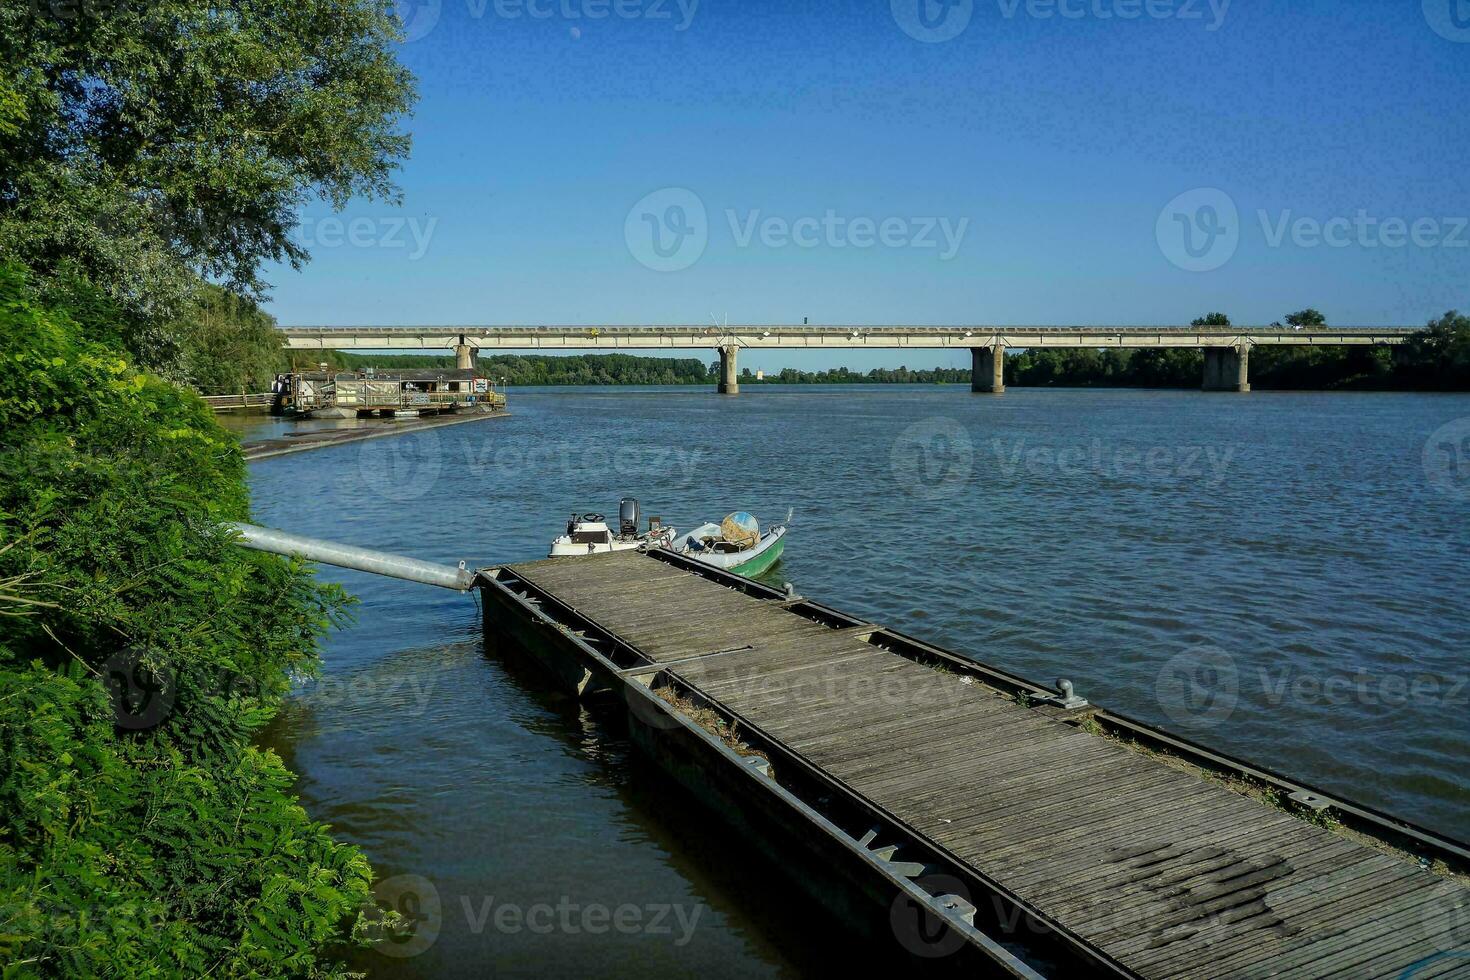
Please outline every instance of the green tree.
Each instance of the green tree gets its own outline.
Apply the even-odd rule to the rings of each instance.
[[[249,517],[244,466],[238,446],[196,395],[133,368],[119,352],[89,340],[71,317],[44,307],[17,267],[0,263],[0,358],[7,366],[0,392],[0,704],[0,959],[7,975],[130,976],[321,976],[341,973],[323,954],[370,899],[365,858],[308,817],[291,794],[292,775],[275,755],[252,744],[296,676],[316,671],[318,636],[345,614],[341,590],[316,583],[302,564],[238,548],[218,522]]]
[[[1400,363],[1403,369],[1411,373],[1427,386],[1431,387],[1458,390],[1470,389],[1470,317],[1451,310],[1440,318],[1430,321],[1423,332],[1414,336],[1401,347]]]
[[[1169,388],[1199,388],[1203,374],[1203,352],[1197,349],[1171,348],[1146,348],[1134,351],[1129,363],[1130,370],[1128,376],[1132,384],[1146,387]]]
[[[43,278],[68,275],[91,281],[124,312],[125,341],[146,363],[178,373],[182,354],[174,326],[187,313],[201,275],[253,298],[262,287],[257,270],[266,259],[298,265],[308,256],[290,237],[298,208],[316,196],[340,207],[353,195],[394,199],[391,175],[410,143],[397,127],[413,98],[412,78],[391,52],[399,31],[389,5],[376,0],[317,0],[222,5],[205,0],[150,0],[146,3],[39,0],[0,5],[0,134],[0,257],[19,259]]]
[[[205,393],[258,392],[268,390],[274,375],[285,368],[286,358],[282,349],[283,339],[275,325],[275,320],[251,300],[214,285],[206,284],[201,290],[193,313],[187,316],[182,325],[187,337],[184,369],[188,380]]]
[[[1226,327],[1231,326],[1230,318],[1225,314],[1218,312],[1212,312],[1206,314],[1191,321],[1191,326],[1200,327],[1200,326],[1213,327]]]
[[[1289,326],[1300,328],[1315,328],[1325,326],[1328,322],[1322,313],[1313,308],[1306,309],[1285,315],[1285,323]]]

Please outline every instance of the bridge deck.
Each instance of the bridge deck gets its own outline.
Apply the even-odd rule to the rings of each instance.
[[[1440,875],[1211,780],[1194,770],[1085,729],[1078,714],[1023,703],[974,678],[936,669],[883,648],[877,626],[834,627],[773,599],[754,596],[663,561],[627,553],[508,566],[509,571],[637,652],[628,675],[655,669],[739,722],[740,728],[803,759],[1034,911],[1050,929],[1071,937],[1121,974],[1148,977],[1326,976],[1397,977],[1434,955],[1462,946],[1470,892],[1461,879]],[[1470,976],[1470,958],[1448,956],[1420,967],[1412,976]]]
[[[462,344],[481,350],[546,349],[594,349],[807,348],[938,349],[1060,347],[1228,347],[1270,345],[1394,345],[1417,331],[1407,327],[1328,327],[1298,330],[1279,326],[1204,327],[1200,326],[1139,326],[859,325],[585,325],[518,325],[290,326],[281,328],[287,349],[450,349]]]

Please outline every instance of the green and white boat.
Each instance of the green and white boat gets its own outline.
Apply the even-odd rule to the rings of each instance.
[[[749,577],[757,577],[770,569],[780,558],[784,549],[784,539],[787,529],[784,525],[776,525],[761,532],[755,519],[746,512],[737,512],[726,517],[721,524],[706,523],[673,540],[666,548],[705,564]]]
[[[727,515],[720,524],[706,523],[683,535],[657,518],[650,518],[647,531],[639,533],[640,506],[635,498],[623,498],[619,505],[619,517],[616,533],[601,514],[572,515],[565,534],[553,539],[548,557],[572,557],[635,549],[645,551],[661,548],[681,554],[701,563],[749,577],[760,576],[777,563],[783,553],[786,525],[775,525],[762,532],[756,519],[745,511]]]

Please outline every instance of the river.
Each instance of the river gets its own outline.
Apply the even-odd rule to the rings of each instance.
[[[614,514],[623,494],[680,529],[742,508],[769,522],[793,513],[786,554],[771,578],[794,583],[802,593],[1039,680],[1066,676],[1091,700],[1456,836],[1470,837],[1470,602],[1470,396],[1457,395],[1013,389],[1002,396],[973,396],[962,387],[750,386],[736,399],[688,388],[511,390],[512,417],[262,461],[250,470],[258,522],[435,560],[487,564],[540,557],[573,510]],[[484,655],[475,598],[324,568],[361,599],[355,625],[330,637],[322,679],[302,687],[266,739],[300,775],[299,793],[309,812],[364,848],[389,893],[433,923],[412,942],[349,955],[374,976],[796,975],[832,966],[822,911],[787,897],[774,871],[642,767],[611,716],[551,693],[539,678]],[[845,945],[843,956],[870,966],[888,946]],[[260,420],[236,424],[253,431],[280,425]]]

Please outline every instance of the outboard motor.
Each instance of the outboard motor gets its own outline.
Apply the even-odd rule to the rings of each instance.
[[[624,498],[620,499],[619,508],[619,534],[626,537],[634,537],[638,534],[639,514],[639,507],[637,498]]]

